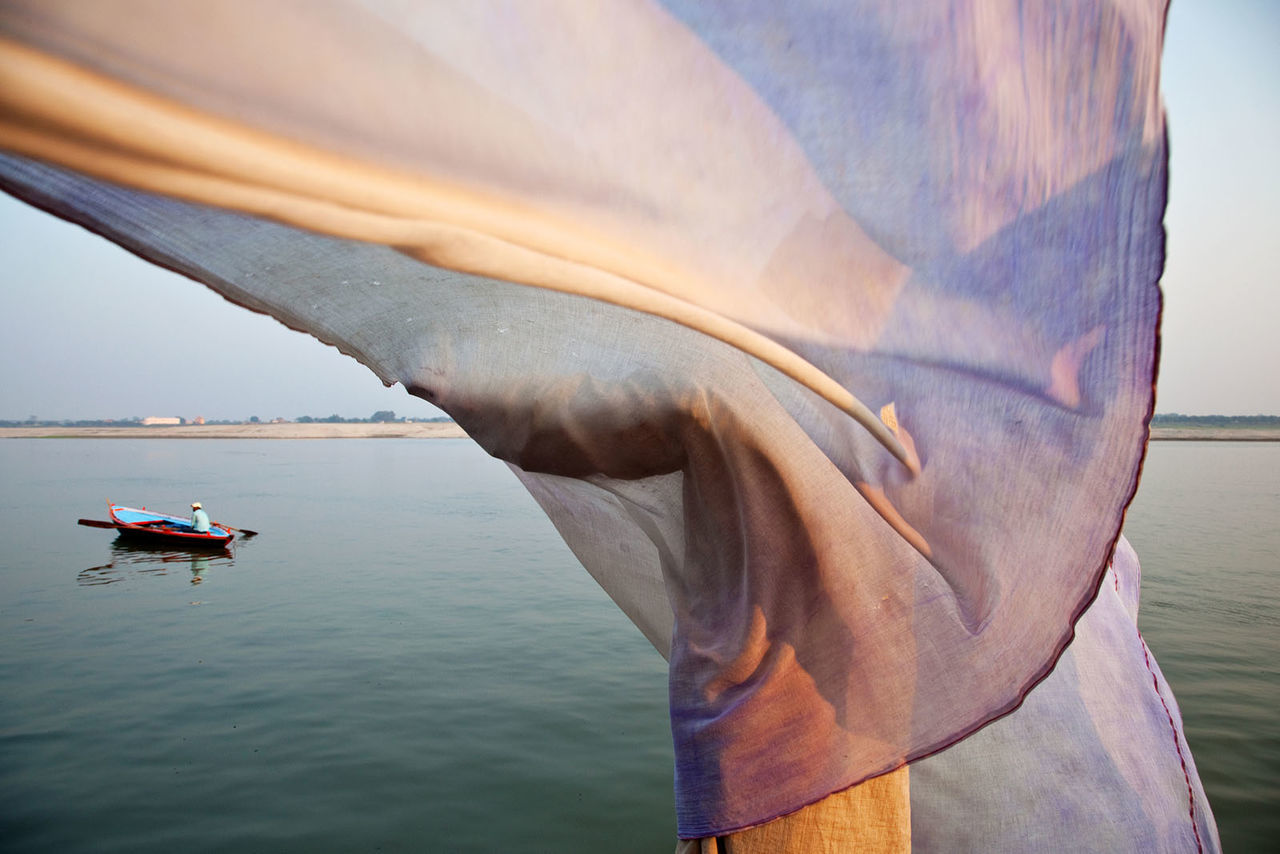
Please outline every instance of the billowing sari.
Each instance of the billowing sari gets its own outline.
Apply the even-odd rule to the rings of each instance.
[[[1158,77],[1164,3],[1141,0],[1082,2],[574,2],[426,4],[332,0],[174,4],[153,0],[3,0],[0,20],[0,187],[334,347],[449,413],[486,451],[510,463],[585,567],[668,661],[679,836],[706,839],[761,826],[891,773],[898,782],[879,811],[924,849],[986,849],[1214,850],[1217,837],[1171,695],[1135,628],[1137,562],[1118,535],[1144,459],[1157,359],[1167,158]]]

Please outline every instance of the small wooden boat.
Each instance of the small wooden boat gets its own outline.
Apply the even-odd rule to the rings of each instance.
[[[97,527],[113,528],[122,536],[138,542],[187,548],[226,548],[234,538],[234,529],[220,523],[213,523],[208,532],[197,532],[193,530],[188,519],[157,513],[141,508],[131,508],[107,502],[111,522],[100,522],[82,519],[79,523]]]

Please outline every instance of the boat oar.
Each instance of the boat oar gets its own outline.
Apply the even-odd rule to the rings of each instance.
[[[82,518],[78,520],[78,524],[89,527],[115,529],[121,527],[117,523],[108,521],[95,520]],[[249,537],[257,536],[260,532],[249,529],[238,528],[215,521],[215,525],[230,531],[234,531]],[[164,520],[160,520],[156,522],[147,522],[139,523],[138,527],[147,525],[162,524]]]
[[[117,529],[123,526],[117,522],[86,519],[78,519],[78,524],[90,527]],[[154,520],[134,523],[132,527],[142,527],[162,525],[168,524],[163,520]]]

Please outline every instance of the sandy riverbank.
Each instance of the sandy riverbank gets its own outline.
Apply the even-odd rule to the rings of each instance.
[[[249,439],[456,438],[466,438],[465,432],[454,423],[297,423],[128,427],[0,427],[0,438],[54,438]],[[1152,441],[1280,441],[1280,429],[1244,428],[1155,427],[1152,434]]]
[[[1224,428],[1202,427],[1158,427],[1152,428],[1152,441],[1280,441],[1280,429],[1272,428]]]
[[[133,438],[156,439],[341,439],[364,438],[466,438],[465,432],[455,424],[447,422],[416,423],[281,423],[128,427],[18,427],[0,428],[0,438]]]

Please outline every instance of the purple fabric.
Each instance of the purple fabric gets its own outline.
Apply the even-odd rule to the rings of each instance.
[[[733,269],[724,247],[764,260],[759,277],[682,295],[787,345],[869,405],[921,462],[913,474],[849,417],[805,386],[726,344],[661,318],[586,298],[432,268],[387,246],[358,243],[118,187],[18,158],[0,158],[4,188],[333,345],[447,411],[489,452],[509,462],[587,568],[669,661],[679,835],[715,835],[775,818],[908,761],[928,770],[912,795],[920,841],[946,849],[966,811],[981,811],[973,837],[1012,851],[1108,825],[1123,849],[1211,850],[1213,826],[1189,760],[1173,768],[1167,748],[1181,743],[1175,705],[1104,575],[1144,454],[1156,361],[1167,156],[1156,82],[1164,6],[1140,1],[1062,5],[866,2],[847,4],[624,5],[725,77],[726,107],[683,128],[690,149],[723,131],[747,150],[802,157],[839,209],[823,220],[800,214],[761,248],[764,227],[747,215],[704,224],[707,257],[690,263],[685,209],[658,173],[688,177],[691,198],[706,191],[707,162],[662,149],[657,172],[613,175],[605,185],[560,183],[545,208],[515,180],[527,153],[516,146],[489,178],[537,217],[581,208],[611,225],[634,214],[636,245],[661,245],[702,272]],[[94,47],[99,43],[9,17],[3,30],[202,107],[225,102],[228,93]],[[999,794],[1026,790],[1032,778],[1094,793],[1085,806],[1006,826],[1012,805]],[[482,41],[465,58],[492,87],[511,79],[537,51],[506,53]],[[630,114],[582,110],[585,140],[633,138]],[[1102,582],[1104,593],[1087,617],[1091,633],[1015,714],[962,741],[1019,706],[1054,667]],[[426,96],[387,120],[395,130],[440,124]],[[431,31],[433,11],[378,9],[378,26],[399,15],[406,33]],[[1138,708],[1141,752],[1113,739],[1117,718]],[[237,119],[278,131],[250,91],[233,106]],[[358,155],[380,151],[367,127],[325,127],[334,139],[356,139]],[[1025,751],[1044,725],[1071,734],[1047,754]],[[884,256],[891,277],[862,293],[866,261]],[[978,777],[984,797],[957,796],[956,783]],[[591,149],[581,171],[589,174],[615,152]],[[1100,682],[1088,664],[1111,656],[1117,668]],[[547,181],[550,167],[536,150],[527,171]],[[1006,732],[993,754],[966,750]],[[431,174],[433,138],[416,166]],[[566,35],[548,29],[548,57]],[[298,133],[312,126],[300,100]]]
[[[1122,538],[1096,601],[1076,625],[1076,638],[1049,677],[1032,691],[1021,708],[946,751],[914,764],[911,769],[912,843],[915,851],[1088,851],[1211,852],[1222,850],[1214,820],[1183,732],[1178,708],[1170,689],[1136,627],[1139,563],[1129,543]]]

